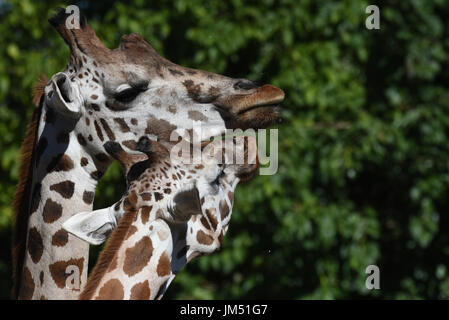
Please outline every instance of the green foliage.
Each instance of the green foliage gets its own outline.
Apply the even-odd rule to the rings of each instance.
[[[279,169],[276,175],[258,177],[246,185],[239,186],[231,226],[221,251],[210,256],[198,258],[181,272],[168,291],[167,298],[296,298],[334,299],[339,298],[449,298],[449,204],[447,195],[449,186],[449,89],[449,30],[447,26],[449,10],[444,0],[380,1],[381,30],[366,30],[365,25],[367,1],[266,0],[248,1],[193,0],[151,1],[136,0],[124,2],[110,1],[78,2],[99,36],[109,47],[117,47],[122,33],[139,32],[160,53],[176,63],[195,68],[275,84],[286,91],[283,122],[279,127]],[[31,86],[43,71],[49,76],[64,68],[68,57],[68,48],[46,21],[55,6],[68,6],[57,1],[0,0],[0,180],[0,297],[9,297],[10,273],[11,201],[17,179],[19,146],[25,132],[25,125],[31,114]],[[111,204],[123,192],[123,180],[116,164],[102,180],[95,202],[97,208]],[[379,265],[381,273],[381,290],[365,290],[365,267],[371,264]]]

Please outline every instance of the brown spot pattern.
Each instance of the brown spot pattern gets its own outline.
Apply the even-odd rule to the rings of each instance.
[[[113,132],[106,121],[102,118],[101,117],[100,121],[107,135],[110,140],[115,141],[115,136]]]
[[[172,131],[176,129],[176,126],[172,125],[168,121],[161,119],[152,118],[147,121],[147,126],[145,132],[147,134],[152,134],[158,136],[160,140],[169,141],[170,141],[170,136],[172,132]]]
[[[84,258],[80,258],[78,259],[72,259],[65,261],[58,261],[50,265],[49,266],[49,270],[52,277],[52,278],[57,286],[62,289],[66,286],[66,281],[67,277],[71,275],[71,273],[66,273],[67,267],[70,266],[74,266],[78,267],[79,272],[82,274],[83,268]]]
[[[74,183],[71,181],[67,180],[50,186],[50,190],[54,191],[60,194],[63,198],[68,199],[69,199],[73,196],[74,190]]]
[[[144,193],[140,194],[140,195],[142,199],[142,200],[146,201],[150,201],[151,199],[151,193],[145,192],[147,193]]]
[[[209,208],[211,209],[206,209],[205,212],[208,218],[213,229],[214,230],[216,230],[217,226],[218,223],[216,218],[213,213],[215,212],[215,208]]]
[[[188,117],[193,120],[201,121],[205,121],[209,119],[202,113],[196,110],[189,110],[188,113]]]
[[[122,144],[132,150],[135,150],[136,148],[136,144],[137,144],[135,140],[126,140],[122,142]]]
[[[74,168],[74,164],[72,159],[67,155],[65,154],[55,156],[49,164],[47,168],[47,172],[51,172],[53,171],[57,172],[62,171],[69,171]]]
[[[165,251],[163,253],[160,258],[157,267],[157,272],[158,276],[162,277],[170,274],[171,268],[170,260],[169,259]]]
[[[142,223],[144,224],[148,222],[150,215],[151,209],[152,211],[152,206],[143,206],[141,209],[141,215]]]
[[[101,129],[97,121],[95,119],[94,124],[94,126],[97,133],[98,138],[103,142],[104,141],[104,137]]]
[[[68,240],[68,233],[66,230],[62,229],[59,229],[52,237],[52,245],[59,247],[65,246],[67,244]]]
[[[234,193],[230,191],[228,193],[228,198],[229,198],[231,205],[233,203],[234,197]]]
[[[228,205],[225,200],[221,200],[219,206],[221,219],[224,220],[228,215],[230,211],[230,209]]]
[[[94,199],[95,193],[90,191],[84,191],[83,196],[83,200],[86,204],[90,204],[89,205],[93,203]]]
[[[201,91],[201,86],[197,84],[196,86],[192,80],[185,80],[182,84],[186,87],[188,95],[191,99],[196,101],[199,100],[200,95]]]
[[[183,76],[184,74],[180,71],[170,68],[168,68],[169,72],[174,76]]]
[[[131,300],[149,300],[150,298],[151,293],[148,280],[145,281],[140,283],[135,284],[131,289],[130,301]]]
[[[130,132],[130,128],[129,127],[123,118],[114,118],[114,122],[116,122],[118,124],[120,131],[124,133],[129,132]]]
[[[51,199],[47,199],[43,209],[43,218],[44,222],[49,223],[51,223],[57,220],[61,217],[62,213],[62,206],[56,202],[52,201]]]
[[[132,192],[131,194],[124,199],[123,204],[125,211],[129,211],[137,209],[136,208],[137,197],[135,192]]]
[[[128,276],[132,276],[136,274],[142,270],[146,266],[149,261],[151,257],[153,252],[153,248],[151,239],[147,235],[137,242],[133,247],[126,249],[125,254],[124,266],[123,270]]]
[[[199,230],[197,234],[197,240],[200,244],[209,245],[213,243],[214,239],[209,235],[208,235],[201,230]]]
[[[109,279],[103,286],[100,290],[98,296],[94,299],[99,300],[122,300],[124,297],[124,290],[123,286],[119,280],[117,279]]]
[[[158,192],[154,192],[155,200],[158,201],[162,200],[163,199],[163,195],[162,194]]]
[[[207,217],[202,216],[200,220],[200,221],[206,229],[210,229],[211,228],[207,219],[205,218]]]
[[[77,137],[77,139],[80,145],[85,146],[87,145],[87,141],[85,139],[82,135],[83,134],[78,134]]]
[[[84,157],[82,157],[80,163],[82,167],[86,166],[88,163],[88,159]]]
[[[31,258],[34,263],[38,263],[40,260],[42,256],[43,252],[43,241],[41,236],[38,230],[34,227],[29,230],[28,239],[28,252]]]

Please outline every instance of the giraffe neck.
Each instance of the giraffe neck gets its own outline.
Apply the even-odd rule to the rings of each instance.
[[[134,299],[142,300],[149,299],[160,299],[177,274],[186,264],[199,255],[212,253],[220,247],[231,217],[233,201],[233,193],[238,183],[238,178],[231,184],[223,184],[223,188],[216,195],[206,196],[201,200],[203,213],[195,215],[185,222],[169,222],[160,218],[167,209],[166,205],[159,205],[155,202],[135,208],[138,196],[133,191],[124,201],[126,210],[117,227],[98,261],[80,298],[85,299],[125,300]]]
[[[89,248],[88,244],[64,231],[61,226],[63,222],[77,212],[85,210],[92,210],[92,206],[97,182],[105,168],[98,169],[98,165],[80,145],[73,131],[77,123],[66,122],[44,106],[42,112],[38,128],[36,143],[33,156],[31,193],[30,206],[28,212],[29,216],[27,225],[26,242],[18,296],[21,299],[76,299],[87,280],[87,272]]]
[[[169,279],[171,275],[170,263],[173,244],[169,225],[163,220],[154,218],[162,208],[155,205],[151,207],[143,207],[138,210],[129,209],[120,220],[118,225],[101,254],[84,290],[80,295],[80,299],[105,300],[124,300],[135,299],[140,300],[155,299],[158,295],[160,289]]]

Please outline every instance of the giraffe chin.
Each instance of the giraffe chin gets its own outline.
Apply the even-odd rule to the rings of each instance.
[[[281,109],[280,105],[276,104],[270,105],[263,105],[259,106],[251,107],[244,111],[240,113],[237,119],[237,123],[236,127],[244,129],[252,128],[255,129],[261,129],[266,128],[271,125],[277,122],[280,118],[280,113]]]
[[[246,159],[250,162],[249,158],[250,159],[255,159],[255,163],[248,163],[243,164],[238,166],[236,173],[236,175],[239,179],[239,183],[245,183],[250,181],[256,176],[257,170],[259,167],[259,162],[257,150],[257,141],[255,137],[249,137],[245,137],[244,144],[244,159]]]
[[[251,180],[256,176],[257,170],[259,167],[259,161],[257,151],[257,141],[255,137],[251,136],[244,136],[244,141],[243,148],[245,163],[241,164],[229,163],[227,166],[232,166],[236,168],[235,175],[239,179],[239,183],[243,183],[247,182]],[[224,134],[220,137],[216,136],[216,140],[206,140],[201,142],[201,151],[212,143],[214,143],[217,141],[221,141],[225,137]],[[249,159],[255,159],[255,163],[246,163],[246,161],[251,162],[254,161]],[[225,168],[226,164],[225,162]]]

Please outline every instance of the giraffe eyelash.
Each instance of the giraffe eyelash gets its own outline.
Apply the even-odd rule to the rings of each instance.
[[[130,88],[123,90],[118,93],[114,94],[114,99],[120,102],[124,103],[128,103],[134,100],[138,95],[141,91],[134,88]]]
[[[114,95],[114,99],[120,102],[124,103],[128,103],[132,101],[142,92],[146,91],[148,88],[148,82],[143,82],[145,83],[140,83],[133,86],[130,86],[127,84],[120,85],[117,89],[117,91]]]

